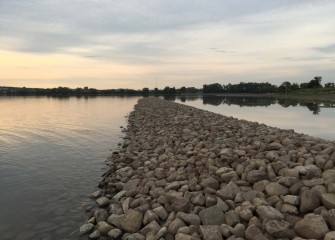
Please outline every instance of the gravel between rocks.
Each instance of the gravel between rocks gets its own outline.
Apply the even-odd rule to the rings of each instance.
[[[274,239],[334,239],[335,233],[335,143],[297,133],[291,130],[284,130],[256,123],[224,116],[156,98],[142,98],[129,117],[129,123],[121,151],[113,153],[106,163],[110,167],[99,184],[100,190],[89,195],[97,202],[88,210],[88,220],[80,229],[81,234],[86,234],[92,239],[170,239],[183,240],[210,239],[245,239],[249,240]]]

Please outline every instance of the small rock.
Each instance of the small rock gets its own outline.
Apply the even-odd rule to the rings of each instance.
[[[143,216],[141,213],[134,210],[129,210],[129,212],[125,214],[125,216],[122,220],[120,224],[120,228],[126,232],[133,233],[138,232],[141,228],[143,217]]]
[[[111,225],[104,221],[99,222],[96,226],[96,229],[100,231],[101,233],[106,234],[112,229],[114,228]]]
[[[227,224],[231,226],[233,226],[238,223],[240,222],[240,220],[239,215],[233,210],[231,210],[225,213],[225,219]]]
[[[246,240],[269,240],[262,232],[259,228],[252,224],[246,229],[245,234],[245,236]]]
[[[95,218],[97,223],[98,223],[102,221],[106,221],[106,220],[108,216],[108,214],[106,210],[102,209],[98,209],[94,212],[94,216]]]
[[[113,229],[108,232],[108,236],[112,238],[110,239],[116,239],[120,238],[123,232],[122,231],[122,230],[116,228],[114,229]]]
[[[325,236],[324,240],[335,240],[335,231],[331,231],[333,232],[328,232]]]
[[[179,228],[186,226],[184,222],[181,219],[177,218],[176,219],[172,221],[169,225],[168,230],[168,232],[174,235],[176,234]]]
[[[232,182],[229,182],[227,186],[221,190],[218,190],[217,192],[217,196],[218,196],[224,200],[234,200],[236,196],[236,194],[240,191],[239,188],[236,183]]]
[[[329,193],[323,193],[321,196],[321,201],[323,205],[327,207],[327,209],[332,210],[330,209],[335,209],[335,194]]]
[[[281,220],[282,221],[274,220],[270,220],[265,223],[265,228],[268,234],[273,237],[277,239],[278,238],[285,238],[292,239],[294,235],[293,231],[290,229],[290,225],[288,222]]]
[[[168,214],[164,207],[158,207],[152,210],[160,219],[164,221],[168,216]]]
[[[266,192],[268,196],[279,195],[284,195],[288,194],[289,191],[288,188],[285,187],[280,184],[271,182],[271,183],[268,184],[265,188]]]
[[[109,205],[110,201],[108,198],[104,197],[99,197],[101,198],[96,199],[96,203],[100,206],[98,207],[105,207]]]
[[[206,179],[202,180],[200,184],[204,189],[208,187],[213,189],[216,190],[219,188],[219,183],[216,179],[212,177],[207,177],[209,178],[204,178]]]
[[[221,210],[218,206],[214,206],[201,210],[199,214],[203,225],[220,225],[225,223],[225,216]]]
[[[252,170],[248,172],[246,180],[251,184],[255,184],[254,183],[264,180],[267,180],[268,176],[266,172],[262,170]]]
[[[100,231],[98,230],[96,230],[88,236],[90,237],[88,238],[93,239],[98,239],[100,236]]]
[[[199,226],[201,224],[201,220],[199,216],[195,214],[188,214],[181,212],[177,214],[179,215],[177,216],[179,216],[181,220],[183,220],[186,224],[191,225]]]
[[[101,195],[101,194],[100,190],[98,190],[90,194],[90,198],[95,199],[99,198]]]
[[[313,210],[320,206],[320,200],[319,195],[316,191],[312,191],[308,189],[304,189],[301,191],[300,198],[300,212],[305,213],[303,212],[308,212]]]
[[[190,211],[191,205],[189,200],[185,198],[179,197],[174,197],[171,204],[171,208],[176,212],[183,212],[188,213]]]
[[[262,218],[260,219],[266,220],[264,219],[273,220],[279,220],[284,219],[284,215],[281,212],[274,208],[270,206],[258,206],[256,210],[257,214]]]
[[[80,227],[80,235],[82,235],[87,234],[92,232],[95,227],[96,226],[90,223],[87,224],[85,224]]]
[[[222,237],[219,226],[214,226],[216,225],[210,226],[205,226],[201,225],[200,228],[200,233],[202,237],[202,239],[215,240],[222,240]]]

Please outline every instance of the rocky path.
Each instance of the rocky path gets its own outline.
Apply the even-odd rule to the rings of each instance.
[[[231,239],[264,240],[269,239],[335,239],[335,143],[260,124],[237,119],[154,98],[144,98],[139,101],[129,118],[128,132],[124,141],[122,151],[113,153],[107,162],[110,168],[104,175],[100,185],[101,189],[91,194],[91,198],[95,200],[95,205],[90,209],[88,220],[80,229],[81,234],[87,234],[92,239],[166,239],[187,240],[206,239],[210,240]]]

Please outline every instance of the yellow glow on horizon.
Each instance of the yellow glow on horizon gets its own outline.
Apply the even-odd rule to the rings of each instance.
[[[80,57],[72,55],[62,54],[34,54],[5,51],[0,51],[0,65],[1,79],[13,79],[28,80],[33,79],[40,80],[44,79],[45,80],[71,78],[95,78],[120,77],[130,75],[143,74],[147,72],[148,68],[145,66],[128,65],[101,60]]]

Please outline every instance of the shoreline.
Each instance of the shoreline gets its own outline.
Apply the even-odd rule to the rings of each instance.
[[[225,116],[156,98],[143,98],[136,104],[133,112],[129,115],[127,131],[121,151],[113,153],[106,162],[109,168],[99,185],[100,189],[90,195],[95,202],[88,214],[86,223],[80,228],[80,234],[89,234],[91,239],[139,239],[246,239],[309,238],[331,237],[335,235],[335,142],[321,139],[248,121]]]

